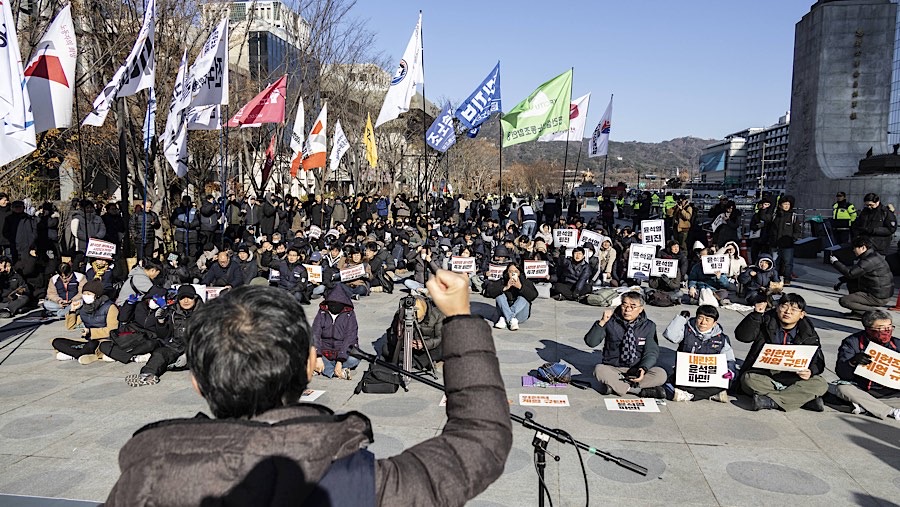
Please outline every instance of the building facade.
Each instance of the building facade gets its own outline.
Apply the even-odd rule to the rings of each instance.
[[[890,145],[900,143],[900,8],[898,8],[896,17],[897,23],[894,40],[895,40],[894,53],[892,63],[892,80],[890,100],[890,105],[888,133],[888,141]],[[900,4],[900,0],[891,0],[896,4]]]
[[[747,148],[746,170],[742,181],[741,188],[748,190],[766,191],[774,193],[781,193],[785,189],[789,167],[787,161],[788,148],[790,131],[790,113],[785,113],[775,125],[760,129],[752,129],[747,135]]]

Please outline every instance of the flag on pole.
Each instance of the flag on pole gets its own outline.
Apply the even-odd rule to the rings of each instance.
[[[368,113],[364,132],[364,136],[363,138],[366,151],[366,158],[371,168],[377,167],[378,156],[377,151],[377,145],[375,140],[374,131],[369,113]]]
[[[590,97],[589,93],[571,102],[570,109],[570,125],[568,130],[545,134],[537,140],[543,142],[556,141],[575,141],[579,142],[583,139]]]
[[[190,107],[185,113],[185,118],[188,130],[217,130],[221,129],[221,109],[219,104]]]
[[[177,127],[170,142],[163,142],[163,152],[166,159],[175,172],[177,177],[184,177],[188,171],[188,162],[189,160],[187,146],[187,126],[186,122],[179,122]]]
[[[262,171],[261,188],[265,188],[275,162],[276,150],[276,135],[274,132],[267,149],[266,148],[264,166]]]
[[[26,84],[32,105],[36,134],[55,128],[66,128],[72,125],[76,61],[77,55],[77,46],[70,5],[66,5],[58,14],[35,47],[34,55],[24,70]]]
[[[335,125],[332,148],[329,159],[330,164],[329,165],[330,171],[335,172],[339,165],[340,161],[349,148],[350,144],[343,130],[339,120],[338,120]]]
[[[183,177],[187,172],[187,128],[184,121],[184,114],[183,109],[177,109],[183,96],[189,95],[189,89],[187,85],[187,49],[185,49],[182,56],[173,89],[173,95],[169,105],[169,109],[164,130],[160,138],[163,148],[163,155],[178,177]]]
[[[326,135],[327,121],[327,103],[324,103],[322,108],[306,140],[301,163],[303,170],[307,171],[315,168],[324,167],[326,163],[327,139]]]
[[[442,153],[445,152],[456,143],[456,136],[453,124],[453,110],[449,101],[448,101],[443,109],[431,125],[426,132],[426,141],[429,146]]]
[[[264,123],[283,123],[285,115],[286,74],[267,87],[249,102],[240,108],[234,116],[227,123],[227,127],[251,127],[258,126]]]
[[[0,70],[0,130],[0,167],[36,150],[36,139],[34,123],[28,91],[25,84],[24,70],[16,30],[16,24],[11,11],[9,2],[0,0],[0,26],[5,26],[5,31],[0,38]]]
[[[507,147],[526,142],[535,140],[543,134],[562,130],[566,131],[569,127],[569,107],[571,100],[572,71],[571,69],[541,85],[524,100],[515,106],[507,113],[501,116],[501,124],[503,132],[502,147]]]
[[[155,45],[154,41],[155,25],[155,0],[148,0],[138,38],[124,64],[117,70],[112,79],[104,88],[93,103],[93,109],[83,121],[82,125],[102,126],[115,98],[131,96],[142,90],[153,86],[155,78]]]
[[[191,68],[190,77],[190,106],[198,106],[220,104],[228,105],[228,95],[229,91],[228,82],[228,23],[229,19],[226,15],[212,31]]]
[[[305,116],[305,112],[303,100],[301,95],[299,102],[291,135],[290,146],[293,153],[290,168],[291,177],[296,177],[301,166],[304,144]]]
[[[143,145],[145,153],[149,153],[150,151],[153,139],[156,135],[156,129],[155,125],[156,121],[157,102],[155,92],[155,88],[151,87],[150,90],[150,96],[148,100],[148,108],[145,116],[143,130]]]
[[[420,11],[418,22],[396,71],[392,79],[381,110],[375,124],[375,128],[398,117],[402,113],[408,111],[410,102],[415,93],[417,86],[424,83],[424,74],[422,60],[422,45],[421,30],[422,16]]]
[[[492,113],[501,111],[500,72],[500,61],[478,87],[460,106],[456,111],[456,116],[465,127],[470,130],[475,130],[475,135],[469,135],[475,138],[478,126],[488,119]]]
[[[611,117],[613,100],[613,96],[611,95],[610,101],[600,121],[594,131],[589,146],[588,153],[589,159],[608,155],[608,148],[609,136],[611,128]]]

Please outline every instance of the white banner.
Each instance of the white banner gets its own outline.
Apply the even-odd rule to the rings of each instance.
[[[496,281],[501,279],[506,269],[506,265],[501,265],[489,264],[489,271],[487,275],[488,280]]]
[[[191,68],[189,85],[190,106],[199,106],[225,104],[229,104],[228,65],[229,60],[228,51],[228,18],[226,15],[210,34]]]
[[[660,411],[655,399],[646,399],[604,399],[607,411],[643,412],[648,413],[659,413]]]
[[[601,246],[604,241],[611,240],[608,237],[601,234],[600,233],[585,229],[586,230],[582,230],[578,244],[580,245],[589,244],[593,244],[595,247],[595,251],[599,251]]]
[[[646,245],[633,243],[630,247],[626,278],[634,278],[639,273],[645,277],[649,278],[654,262],[656,248],[652,245]]]
[[[211,287],[207,286],[205,290],[205,296],[204,301],[212,300],[219,297],[220,293],[225,290],[225,287]]]
[[[519,395],[519,406],[536,406],[559,407],[570,407],[567,395],[530,394],[521,393]]]
[[[310,283],[322,284],[322,266],[318,265],[303,264],[307,271],[308,279]]]
[[[332,144],[332,149],[329,155],[329,170],[333,173],[337,170],[341,159],[348,150],[350,144],[343,130],[339,120],[338,120],[335,125]]]
[[[98,258],[112,260],[116,252],[116,245],[113,243],[94,238],[89,238],[88,244],[85,253],[85,257],[90,258]]]
[[[344,269],[340,271],[340,278],[342,282],[355,280],[361,278],[365,276],[365,264],[360,264],[355,266]]]
[[[661,218],[655,220],[642,220],[641,223],[642,243],[646,245],[653,245],[665,248],[665,235],[664,222]]]
[[[872,362],[867,365],[861,365],[857,366],[854,372],[857,375],[870,380],[883,386],[893,389],[900,389],[900,353],[874,343],[870,342],[864,353],[872,357]]]
[[[394,74],[378,117],[375,124],[375,128],[398,117],[402,113],[408,111],[410,102],[416,91],[417,86],[424,83],[424,76],[422,58],[422,44],[421,31],[422,17],[420,12],[417,24]]]
[[[809,368],[812,359],[819,347],[811,345],[789,345],[765,344],[756,361],[752,367],[757,368],[782,371],[800,371]]]
[[[207,106],[192,107],[187,110],[185,116],[188,130],[217,130],[221,129],[221,114],[220,105],[205,105]]]
[[[704,274],[727,273],[730,266],[730,258],[726,255],[709,255],[705,256],[701,256],[702,268]]]
[[[547,279],[549,276],[549,266],[547,261],[532,261],[526,260],[523,264],[525,277],[529,279]]]
[[[567,229],[554,229],[553,232],[554,244],[557,246],[564,246],[568,248],[574,248],[578,246],[578,231],[574,229],[565,228]]]
[[[322,233],[322,232],[321,228],[315,225],[311,225],[308,230],[306,235],[310,238],[317,239],[321,237]]]
[[[476,259],[473,257],[466,257],[452,256],[450,264],[451,271],[461,273],[476,273]]]
[[[676,386],[701,387],[719,387],[727,390],[730,381],[723,377],[728,371],[726,354],[697,354],[682,352],[677,352]]]
[[[678,259],[666,259],[654,258],[650,276],[658,277],[659,276],[665,276],[669,278],[676,278],[678,273]]]

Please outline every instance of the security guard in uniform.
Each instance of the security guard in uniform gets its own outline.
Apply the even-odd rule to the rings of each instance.
[[[618,219],[625,219],[625,212],[624,214],[625,206],[625,199],[624,195],[620,195],[616,200],[616,206],[618,210]]]
[[[853,204],[848,201],[844,192],[838,192],[836,195],[836,201],[833,206],[832,228],[834,232],[834,238],[835,244],[842,244],[849,243],[851,236],[851,228],[853,223],[857,217],[857,212]]]

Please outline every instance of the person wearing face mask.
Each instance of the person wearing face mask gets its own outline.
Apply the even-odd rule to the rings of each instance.
[[[111,331],[118,328],[118,309],[108,297],[103,294],[103,285],[100,281],[94,280],[84,285],[80,304],[73,303],[70,310],[66,315],[66,328],[72,330],[79,324],[83,325],[79,339],[57,338],[52,341],[52,346],[57,351],[56,360],[70,360],[77,359],[79,363],[84,365],[92,363],[98,360],[113,361],[102,353],[99,348],[101,340],[108,340]]]
[[[799,294],[787,293],[782,296],[773,310],[767,310],[767,303],[763,301],[756,304],[753,311],[742,320],[735,329],[735,338],[739,341],[752,344],[741,369],[740,382],[742,390],[753,398],[752,407],[754,411],[780,408],[786,412],[802,408],[819,412],[825,410],[821,396],[827,391],[827,382],[821,377],[826,365],[818,334],[810,319],[806,318],[806,302]],[[798,372],[772,370],[753,366],[766,344],[799,345],[812,345],[818,347],[808,367]]]
[[[678,345],[677,352],[682,352],[694,354],[725,354],[728,367],[728,372],[724,374],[724,378],[731,380],[736,376],[736,363],[734,353],[729,338],[718,323],[719,313],[717,309],[710,305],[700,305],[697,310],[695,318],[691,318],[689,312],[683,311],[674,317],[662,335],[669,341]],[[665,388],[673,401],[694,401],[707,399],[723,403],[729,402],[727,390],[717,387],[697,387],[676,385],[674,372]]]
[[[852,404],[854,414],[869,414],[880,419],[891,418],[900,420],[900,408],[893,408],[881,400],[900,397],[900,390],[886,387],[856,374],[855,371],[858,366],[867,367],[873,363],[873,357],[865,352],[870,342],[896,352],[900,349],[900,339],[893,336],[894,327],[890,313],[883,310],[867,311],[862,318],[864,330],[853,334],[844,339],[839,348],[835,368],[835,372],[840,380],[829,384],[828,391],[839,398]]]
[[[592,348],[603,344],[602,355],[602,363],[597,365],[594,370],[594,375],[600,383],[600,393],[606,395],[611,391],[618,396],[633,394],[641,397],[663,399],[666,393],[662,386],[666,381],[666,371],[656,365],[659,355],[659,347],[656,326],[645,314],[643,296],[637,292],[625,292],[621,297],[621,304],[614,310],[606,310],[601,319],[594,324],[584,337],[585,343]]]
[[[360,361],[349,354],[350,349],[358,344],[358,323],[353,304],[346,290],[342,286],[338,286],[327,293],[317,312],[311,327],[312,337],[318,356],[316,360],[315,372],[328,378],[351,379],[351,374],[350,370],[356,368]]]

